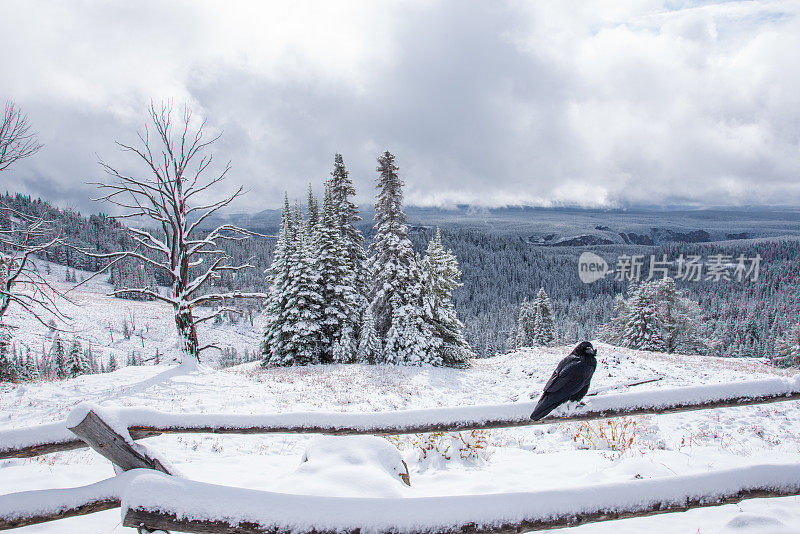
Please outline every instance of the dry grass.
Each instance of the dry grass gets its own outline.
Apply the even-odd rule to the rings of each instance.
[[[587,421],[571,425],[566,425],[566,430],[578,447],[582,449],[607,450],[618,452],[625,452],[631,448],[639,435],[643,419],[639,417],[620,417],[616,418],[594,421]]]

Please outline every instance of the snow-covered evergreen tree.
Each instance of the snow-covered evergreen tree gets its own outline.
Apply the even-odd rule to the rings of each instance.
[[[423,290],[424,316],[437,340],[435,347],[443,364],[449,366],[464,365],[473,355],[462,333],[463,325],[457,316],[452,298],[454,290],[461,285],[459,281],[461,274],[455,255],[449,250],[445,250],[441,241],[441,233],[438,227],[435,237],[429,241],[425,257],[422,263],[425,283]]]
[[[517,348],[530,347],[534,345],[536,311],[531,302],[525,298],[520,306],[517,322],[517,326],[515,346]]]
[[[783,367],[800,367],[800,323],[792,326],[784,336],[780,338],[776,346],[776,355],[772,358],[773,364]]]
[[[119,366],[116,358],[114,354],[112,353],[109,357],[109,361],[108,365],[106,369],[107,372],[112,372],[118,369]]]
[[[39,380],[40,376],[40,372],[38,364],[35,355],[31,354],[31,350],[28,350],[25,361],[24,370],[25,380],[32,381]]]
[[[7,329],[0,327],[0,382],[9,382],[15,379],[16,375],[15,363],[11,355],[11,337],[7,330]]]
[[[291,281],[290,276],[291,264],[295,251],[297,230],[294,225],[294,221],[289,204],[288,196],[285,196],[280,229],[273,255],[273,261],[267,272],[268,290],[268,298],[265,305],[265,317],[266,321],[264,334],[261,345],[264,366],[271,362],[273,353],[278,354],[285,352],[285,345],[291,334],[287,327],[286,307],[289,286]],[[281,358],[276,357],[275,364],[280,363]]]
[[[320,217],[319,206],[318,200],[313,193],[312,186],[309,184],[307,195],[307,210],[308,214],[307,221],[307,230],[309,238],[313,240],[315,238],[315,234]]]
[[[361,335],[359,339],[357,357],[358,361],[370,363],[375,363],[382,360],[383,350],[381,340],[375,329],[374,320],[371,310],[368,306],[363,312],[360,330]]]
[[[295,242],[290,260],[289,281],[285,296],[286,302],[283,315],[282,328],[286,336],[285,342],[271,346],[270,365],[302,365],[320,362],[323,347],[322,342],[322,324],[326,304],[320,292],[320,275],[317,269],[317,262],[314,256],[315,251],[308,237],[307,229],[303,223],[301,210],[298,205],[294,213]]]
[[[538,346],[547,346],[553,342],[555,338],[555,326],[552,305],[548,296],[543,287],[539,291],[533,303],[534,311],[534,321],[533,343]]]
[[[689,354],[705,354],[708,350],[711,342],[701,333],[701,321],[699,307],[697,303],[681,295],[677,290],[673,279],[668,277],[631,287],[627,300],[618,299],[615,306],[615,314],[610,322],[602,329],[601,336],[605,341],[627,347],[644,350]]]
[[[321,325],[322,362],[341,361],[333,353],[333,348],[337,343],[341,345],[342,354],[352,355],[352,335],[359,326],[358,321],[360,313],[360,299],[354,288],[355,276],[349,265],[340,230],[340,221],[337,215],[332,195],[332,188],[329,182],[326,186],[321,218],[318,226],[314,251],[315,258],[314,267],[319,277],[319,290],[324,304]],[[341,340],[345,332],[348,332],[349,340]]]
[[[384,346],[385,360],[397,363],[419,363],[434,358],[422,355],[430,348],[430,333],[423,319],[422,304],[422,284],[423,274],[408,234],[405,214],[402,209],[402,190],[403,184],[398,175],[394,156],[387,151],[378,160],[378,197],[375,207],[375,237],[371,247],[370,270],[372,277],[370,296],[376,329],[379,335],[386,339]],[[399,349],[397,354],[391,353]]]
[[[333,361],[339,363],[350,363],[355,361],[356,354],[354,350],[353,337],[350,328],[346,327],[342,332],[341,336],[333,343],[332,356]]]
[[[72,342],[65,361],[66,376],[71,378],[82,375],[91,373],[91,367],[86,359],[84,355],[82,346],[79,340],[76,337]]]
[[[438,344],[439,340],[434,338],[430,325],[424,320],[422,308],[412,304],[400,305],[400,298],[396,295],[392,295],[392,319],[384,347],[383,361],[387,363],[405,365],[418,365],[426,363],[434,365],[442,365],[443,361],[434,349]]]
[[[52,370],[55,378],[62,379],[66,378],[69,375],[66,367],[66,350],[63,342],[58,332],[56,332],[53,338],[53,341],[51,347],[51,351]]]
[[[360,298],[358,303],[359,307],[358,312],[360,316],[367,302],[367,296],[369,289],[369,278],[367,268],[367,257],[364,245],[364,238],[355,224],[362,220],[359,214],[358,207],[352,200],[356,192],[345,165],[341,154],[336,153],[334,160],[334,169],[329,180],[331,191],[332,201],[338,222],[339,231],[342,237],[345,255],[349,271],[353,273],[355,292]]]

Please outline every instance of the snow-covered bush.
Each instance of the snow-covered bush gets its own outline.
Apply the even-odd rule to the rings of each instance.
[[[344,496],[395,497],[402,496],[404,486],[411,484],[408,468],[399,451],[385,440],[374,436],[320,436],[311,440],[303,453],[297,470],[282,481],[282,491],[315,494]]]

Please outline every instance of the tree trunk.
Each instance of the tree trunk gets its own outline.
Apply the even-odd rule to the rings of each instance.
[[[185,357],[192,358],[199,363],[199,345],[196,327],[192,312],[189,308],[180,307],[175,309],[175,319],[178,332],[181,338],[183,352]]]

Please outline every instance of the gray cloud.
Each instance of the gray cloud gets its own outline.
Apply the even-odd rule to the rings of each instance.
[[[594,2],[587,6],[568,2],[500,3],[462,2],[252,4],[226,10],[212,3],[69,4],[38,2],[7,3],[0,46],[9,51],[12,43],[31,42],[18,53],[0,55],[0,99],[14,99],[29,115],[47,148],[3,176],[4,185],[86,209],[92,190],[82,182],[101,177],[95,153],[124,165],[133,163],[115,150],[113,140],[133,141],[150,98],[188,102],[225,134],[214,150],[219,160],[232,160],[231,185],[242,182],[252,191],[235,209],[246,210],[278,207],[284,191],[301,198],[309,181],[318,188],[330,169],[334,151],[343,152],[363,202],[372,200],[375,156],[386,148],[397,154],[410,203],[425,205],[577,204],[591,206],[658,204],[800,204],[800,120],[800,19],[796,2],[685,4],[670,2]]]

